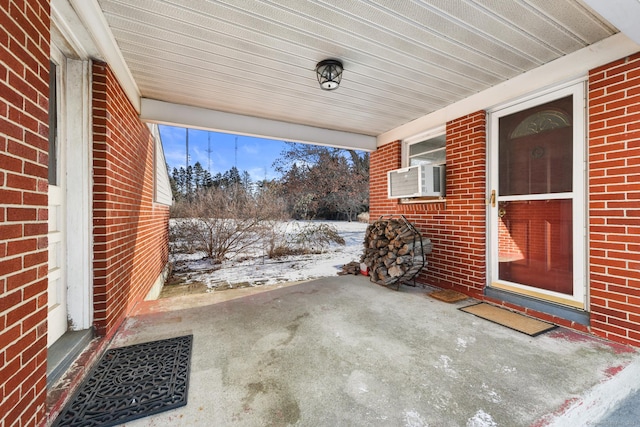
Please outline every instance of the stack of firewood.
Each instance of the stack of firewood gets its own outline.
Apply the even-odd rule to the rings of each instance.
[[[412,279],[425,264],[424,256],[431,253],[432,247],[430,239],[421,237],[420,233],[409,223],[404,218],[400,219],[381,219],[369,225],[365,233],[364,246],[364,253],[361,260],[368,268],[372,281],[385,286]]]
[[[341,275],[357,275],[361,273],[360,269],[361,271],[360,263],[354,261],[349,263],[342,266],[341,270],[336,274]]]

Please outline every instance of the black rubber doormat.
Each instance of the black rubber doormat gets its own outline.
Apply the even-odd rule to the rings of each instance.
[[[550,330],[557,328],[556,325],[519,314],[503,308],[494,306],[486,303],[480,303],[460,308],[460,310],[520,332],[534,337]]]
[[[84,426],[103,427],[116,425],[186,405],[188,389],[192,343],[192,335],[150,342],[108,350],[92,370],[57,418],[53,426]]]

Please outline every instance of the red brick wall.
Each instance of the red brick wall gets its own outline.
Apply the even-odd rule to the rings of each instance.
[[[102,63],[95,63],[93,67],[93,134],[94,200],[93,204],[94,248],[94,323],[100,335],[110,336],[135,304],[144,298],[168,260],[168,207],[153,203],[154,163],[154,143],[147,126],[143,124],[107,65]]]
[[[590,248],[589,255],[591,325],[594,333],[610,339],[640,346],[640,53],[590,71],[589,79],[589,206]]]
[[[49,2],[45,0],[0,1],[0,331],[0,425],[36,426],[44,420],[46,391],[47,243],[48,85],[49,71]]]
[[[446,151],[447,161],[446,202],[409,204],[401,204],[396,200],[387,198],[387,171],[401,167],[401,142],[392,142],[381,147],[371,155],[370,170],[370,213],[372,222],[382,215],[402,214],[417,227],[424,237],[429,237],[433,244],[433,253],[427,257],[428,266],[417,279],[421,282],[444,288],[449,288],[480,297],[486,281],[485,239],[486,135],[486,116],[483,110],[447,123],[446,129],[447,139]]]

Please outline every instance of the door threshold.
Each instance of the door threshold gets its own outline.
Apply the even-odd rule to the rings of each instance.
[[[578,309],[549,302],[522,295],[516,294],[511,292],[489,287],[486,287],[484,293],[486,296],[544,313],[574,322],[586,326],[590,326],[590,316],[589,312]]]
[[[47,357],[47,388],[50,388],[66,371],[91,341],[94,337],[94,329],[90,328],[85,330],[73,331],[66,331],[52,346],[48,348]]]

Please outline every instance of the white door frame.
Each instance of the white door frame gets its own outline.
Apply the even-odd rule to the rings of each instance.
[[[587,237],[586,222],[587,209],[586,202],[586,94],[584,78],[545,92],[489,111],[487,178],[488,200],[488,210],[487,221],[488,239],[487,286],[536,298],[584,310],[588,305],[586,259]],[[560,197],[572,200],[573,220],[573,295],[569,296],[561,293],[534,288],[519,284],[498,279],[498,214],[501,197],[498,193],[498,124],[501,117],[561,98],[573,95],[573,192],[554,195],[542,195],[546,198]],[[495,198],[491,195],[495,189]],[[512,195],[508,200],[515,200]]]
[[[79,47],[74,50],[73,35],[68,33],[68,26],[58,24],[54,13],[52,19],[51,43],[52,59],[55,51],[60,52],[56,62],[64,62],[65,71],[62,95],[65,101],[58,107],[59,125],[64,127],[64,138],[60,138],[60,150],[64,151],[67,166],[65,175],[66,187],[65,193],[66,203],[64,221],[67,232],[65,241],[66,259],[65,269],[67,293],[67,322],[70,330],[81,330],[91,328],[93,321],[92,260],[93,262],[92,233],[92,184],[91,165],[92,161],[91,78],[91,62]]]

